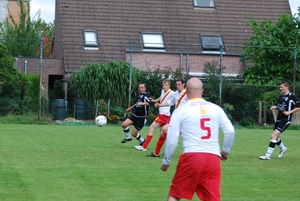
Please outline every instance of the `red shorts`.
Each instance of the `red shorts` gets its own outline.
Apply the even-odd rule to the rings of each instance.
[[[213,154],[201,153],[185,153],[180,156],[176,171],[174,176],[170,187],[169,194],[170,195],[176,198],[183,198],[191,200],[195,192],[200,200],[220,201],[221,172],[220,160],[219,156]]]
[[[170,120],[170,116],[165,115],[163,114],[159,114],[157,118],[154,120],[155,122],[160,124],[162,126],[166,124],[169,124]]]

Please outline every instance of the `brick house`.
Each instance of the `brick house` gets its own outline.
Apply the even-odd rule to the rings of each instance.
[[[224,73],[233,76],[243,71],[244,64],[239,62],[243,43],[252,33],[251,27],[246,24],[250,15],[260,23],[266,19],[276,22],[280,15],[284,13],[292,14],[288,0],[275,1],[271,0],[252,1],[230,0],[183,0],[179,1],[137,0],[108,1],[100,0],[81,1],[77,0],[56,0],[55,23],[55,34],[53,50],[53,57],[57,59],[58,65],[52,66],[51,72],[57,76],[67,78],[73,71],[79,71],[82,66],[91,63],[107,62],[112,60],[132,62],[133,66],[142,69],[153,69],[159,67],[179,68],[190,75],[201,76],[206,62],[221,62],[221,56],[220,47],[222,47],[222,65],[226,68]],[[43,79],[48,80],[51,75],[44,72]],[[42,65],[47,68],[46,63]]]

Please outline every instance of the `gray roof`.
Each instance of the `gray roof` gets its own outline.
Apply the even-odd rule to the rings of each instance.
[[[251,27],[247,26],[247,21],[250,15],[259,22],[270,19],[274,22],[278,21],[279,16],[284,13],[291,14],[291,12],[288,0],[282,0],[278,1],[270,0],[214,0],[215,8],[195,8],[192,0],[181,0],[175,1],[163,0],[124,0],[118,1],[90,0],[86,1],[78,0],[56,0],[54,57],[65,59],[66,68],[72,70],[77,70],[83,65],[89,62],[104,62],[112,60],[122,61],[126,60],[125,55],[125,50],[129,50],[129,42],[134,41],[134,50],[142,50],[141,43],[141,32],[161,32],[164,36],[166,51],[184,51],[201,52],[200,40],[199,34],[221,34],[226,48],[226,53],[233,54],[241,54],[241,46],[252,33]],[[96,30],[98,35],[99,45],[99,50],[85,50],[83,47],[83,35],[82,30]]]

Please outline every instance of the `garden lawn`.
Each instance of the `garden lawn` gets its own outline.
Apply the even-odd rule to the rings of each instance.
[[[167,172],[161,172],[160,167],[162,158],[149,158],[144,156],[154,150],[158,134],[158,130],[146,152],[136,151],[133,146],[139,144],[135,139],[125,144],[120,143],[124,136],[120,125],[107,125],[103,127],[98,127],[94,125],[44,125],[0,124],[0,201],[8,201],[83,201],[162,201],[166,199],[170,183],[173,176],[182,147],[180,142],[171,165]],[[265,201],[272,200],[289,201],[300,200],[300,176],[299,172],[300,156],[300,135],[298,130],[286,130],[282,136],[283,143],[290,149],[281,160],[277,158],[279,150],[277,146],[271,161],[262,161],[258,159],[259,155],[264,154],[269,143],[269,136],[272,131],[271,129],[237,129],[235,142],[228,160],[222,163],[223,174],[222,179],[222,201]],[[141,131],[143,138],[147,134],[148,126]],[[196,194],[192,200],[198,200]],[[224,135],[220,134],[221,140]]]

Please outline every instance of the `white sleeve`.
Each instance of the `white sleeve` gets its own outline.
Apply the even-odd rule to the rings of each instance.
[[[180,131],[180,122],[178,112],[178,110],[174,110],[174,113],[172,114],[168,129],[165,149],[164,153],[163,164],[166,165],[170,164],[172,157],[176,149],[178,144],[178,140]]]
[[[233,126],[231,122],[228,118],[224,111],[221,109],[223,111],[220,111],[220,127],[224,134],[224,141],[222,151],[226,152],[224,153],[229,153],[233,144],[235,135],[235,131]]]

